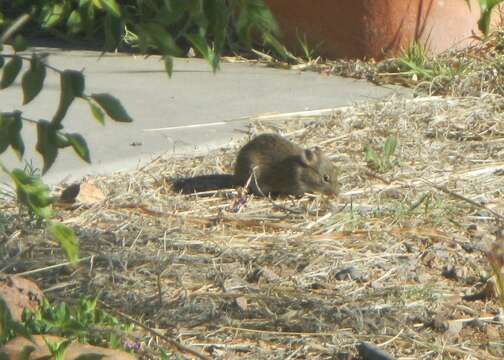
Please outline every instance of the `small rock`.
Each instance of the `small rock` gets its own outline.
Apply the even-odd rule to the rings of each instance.
[[[496,326],[494,325],[488,325],[486,329],[486,334],[489,340],[500,340],[500,333]]]
[[[471,253],[476,252],[480,252],[484,251],[483,247],[479,244],[470,243],[468,242],[464,242],[466,243],[462,243],[461,246],[466,252]]]
[[[480,291],[476,293],[472,294],[465,295],[462,299],[468,301],[472,301],[490,299],[494,299],[498,297],[499,295],[499,289],[496,282],[495,276],[491,276],[487,281],[484,288]]]
[[[352,266],[350,267],[349,267],[338,270],[334,276],[336,280],[346,280],[363,281],[367,280],[367,276],[363,274],[356,268]]]
[[[78,197],[77,195],[77,200],[81,203],[90,205],[101,202],[101,201],[105,200],[106,196],[95,184],[89,182],[80,184],[80,191]]]
[[[0,295],[6,303],[10,311],[13,320],[18,322],[21,321],[23,310],[26,308],[32,311],[36,311],[39,307],[43,300],[44,296],[42,291],[37,284],[30,280],[16,276],[2,275],[0,278]]]
[[[448,322],[443,317],[438,315],[438,316],[435,317],[430,324],[431,327],[435,330],[443,333],[447,331],[449,327],[448,326]]]
[[[32,347],[33,349],[28,359],[50,358],[50,353],[44,340],[45,339],[51,342],[57,342],[62,340],[64,338],[48,335],[33,335],[33,343],[29,340],[22,337],[17,337],[13,339],[0,349],[0,354],[6,354],[9,359],[21,359],[21,355],[25,347]],[[73,360],[84,355],[92,355],[103,360],[132,360],[136,359],[134,356],[125,352],[111,349],[103,348],[85,344],[74,342],[66,349],[64,356],[64,360]]]
[[[447,321],[447,329],[446,333],[451,336],[453,337],[457,337],[462,329],[463,326],[463,322],[458,320],[449,320],[451,321]]]
[[[271,269],[267,267],[262,267],[261,270],[261,277],[271,283],[272,282],[276,282],[280,280],[280,276],[274,271]]]
[[[449,279],[456,280],[461,280],[467,277],[468,273],[468,269],[462,266],[447,265],[443,267],[442,275],[445,277]]]
[[[486,205],[490,202],[489,198],[484,195],[480,195],[476,197],[472,200],[482,205]]]
[[[246,298],[244,297],[238,297],[235,299],[236,303],[241,310],[246,311],[248,308],[248,303]]]
[[[225,280],[223,285],[225,292],[231,292],[247,288],[247,283],[240,278],[236,277],[231,277]]]
[[[394,358],[373,344],[365,342],[361,342],[357,347],[362,360],[394,360]]]
[[[483,331],[486,329],[487,325],[488,324],[479,319],[473,319],[471,320],[466,322],[465,325],[465,326],[470,327]]]
[[[469,224],[467,227],[467,230],[470,231],[474,231],[478,229],[477,224],[471,223],[473,224]]]

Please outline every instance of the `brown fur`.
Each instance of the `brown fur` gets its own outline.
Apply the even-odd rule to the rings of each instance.
[[[302,195],[306,192],[321,193],[331,195],[337,195],[339,191],[338,173],[336,167],[322,152],[319,148],[309,149],[304,149],[282,137],[276,134],[263,134],[256,137],[242,147],[237,156],[234,175],[236,184],[242,186],[246,185],[250,177],[250,188],[255,194],[274,195]]]

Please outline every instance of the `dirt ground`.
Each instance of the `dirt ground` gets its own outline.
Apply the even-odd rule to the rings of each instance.
[[[359,343],[370,342],[396,359],[499,359],[504,357],[504,333],[498,287],[492,275],[490,260],[501,261],[504,247],[501,229],[504,215],[504,98],[493,94],[481,97],[394,99],[356,104],[353,108],[323,116],[257,123],[249,133],[278,132],[307,148],[318,144],[340,168],[342,192],[337,199],[308,195],[300,199],[263,199],[244,194],[240,189],[200,195],[179,195],[171,190],[169,178],[231,172],[235,153],[247,138],[229,148],[196,158],[159,158],[135,172],[86,179],[101,196],[58,210],[58,218],[78,232],[82,260],[76,269],[57,265],[66,262],[58,246],[39,227],[19,228],[22,219],[12,212],[13,225],[5,225],[4,243],[13,256],[6,272],[24,274],[38,282],[52,301],[74,301],[83,295],[99,295],[102,303],[139,321],[143,325],[215,359],[358,359]],[[159,359],[158,346],[168,349],[182,358],[193,358],[142,328],[127,336],[141,346],[140,358]],[[364,147],[372,147],[380,159],[384,142],[391,137],[399,140],[394,154],[381,170],[366,163]]]

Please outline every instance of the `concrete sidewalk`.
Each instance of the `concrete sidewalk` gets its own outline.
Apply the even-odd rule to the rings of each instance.
[[[290,112],[344,106],[356,101],[389,96],[397,90],[375,86],[367,82],[308,72],[303,73],[269,68],[245,63],[222,63],[220,71],[214,74],[206,63],[199,59],[175,59],[173,78],[169,79],[158,56],[146,58],[122,54],[109,54],[99,58],[99,52],[87,51],[64,51],[56,49],[42,49],[50,53],[49,63],[60,69],[84,69],[86,78],[86,94],[108,92],[120,99],[135,122],[130,124],[115,123],[109,119],[104,128],[94,120],[86,103],[80,100],[74,103],[63,123],[67,132],[78,132],[86,138],[91,152],[93,164],[89,165],[78,159],[70,149],[61,151],[55,164],[45,177],[46,182],[52,183],[79,178],[86,174],[105,174],[118,170],[128,170],[162,153],[187,154],[206,151],[229,143],[230,139],[242,135],[235,130],[244,130],[248,124],[245,118],[273,112]],[[21,106],[22,98],[20,79],[10,88],[0,91],[1,111],[22,110],[24,116],[34,119],[50,119],[56,110],[59,99],[59,78],[49,70],[44,90],[34,101],[26,106]],[[36,132],[32,124],[25,123],[23,131],[27,152],[26,159],[31,160],[35,166],[41,168],[40,156],[34,151]],[[2,161],[10,168],[22,166],[9,150],[2,155]]]

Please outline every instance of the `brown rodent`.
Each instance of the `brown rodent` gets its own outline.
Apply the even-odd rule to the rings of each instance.
[[[320,148],[304,149],[299,146],[276,134],[261,134],[250,141],[241,148],[237,156],[234,172],[234,181],[236,185],[245,186],[250,179],[250,188],[254,193],[274,196],[283,195],[292,195],[301,196],[305,193],[321,193],[331,195],[337,195],[339,191],[338,172],[335,166],[322,152]]]

